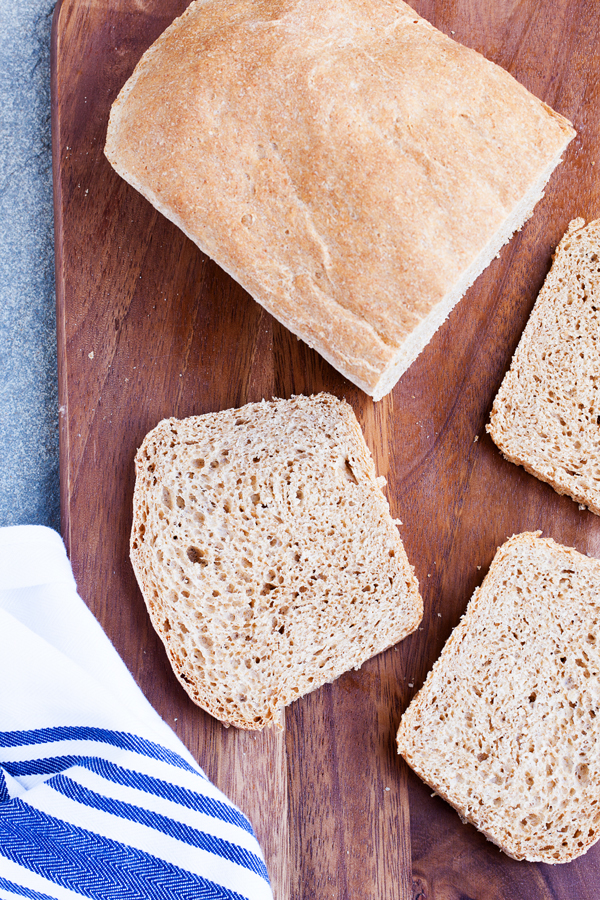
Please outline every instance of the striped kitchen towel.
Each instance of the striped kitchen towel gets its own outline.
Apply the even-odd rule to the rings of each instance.
[[[106,636],[79,597],[62,541],[56,532],[38,525],[0,529],[0,898],[122,900],[192,900],[225,898],[232,900],[271,900],[272,896],[263,857],[248,820],[206,777],[185,747],[146,701]]]

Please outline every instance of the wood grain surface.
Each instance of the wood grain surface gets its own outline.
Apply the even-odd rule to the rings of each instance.
[[[376,405],[270,317],[245,292],[111,170],[102,153],[109,107],[145,49],[185,6],[185,0],[62,0],[55,11],[53,39],[53,135],[61,435],[62,527],[80,591],[151,702],[192,751],[211,778],[248,813],[262,842],[277,900],[519,900],[594,900],[600,896],[600,844],[577,862],[557,867],[514,862],[497,850],[409,772],[395,754],[394,736],[402,710],[417,690],[487,569],[498,545],[514,532],[539,529],[561,542],[600,558],[600,519],[504,460],[484,432],[491,404],[550,263],[551,253],[572,217],[600,217],[600,7],[595,0],[413,0],[414,8],[440,29],[508,69],[525,86],[575,123],[578,133],[531,219],[474,285],[392,393]],[[386,475],[392,514],[402,520],[401,533],[426,603],[422,628],[401,644],[289,707],[283,729],[256,734],[227,730],[191,703],[176,681],[148,619],[128,559],[135,449],[159,419],[227,408],[263,398],[323,390],[345,397],[354,407],[381,474]]]

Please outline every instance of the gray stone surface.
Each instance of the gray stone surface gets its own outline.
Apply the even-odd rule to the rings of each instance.
[[[57,394],[50,113],[50,35],[54,0],[0,0],[0,456],[0,525],[37,523],[59,528],[58,421]]]

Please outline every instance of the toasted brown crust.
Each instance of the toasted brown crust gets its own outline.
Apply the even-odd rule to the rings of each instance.
[[[530,214],[573,132],[568,122],[526,91],[505,71],[437,31],[403,2],[375,3],[370,0],[225,0],[193,3],[146,53],[112,107],[105,152],[113,167],[248,290],[269,311],[376,399],[389,391],[471,283]]]
[[[392,645],[414,630],[422,618],[422,602],[413,572],[375,474],[374,465],[351,406],[325,393],[316,396],[249,404],[240,409],[163,422],[147,435],[137,454],[131,560],[153,624],[162,639],[177,677],[195,702],[224,723],[251,730],[278,723],[281,708]]]
[[[419,776],[510,857],[550,863],[565,863],[586,852],[600,837],[598,788],[600,775],[600,562],[532,533],[514,536],[498,550],[482,586],[476,591],[460,624],[455,628],[422,687],[402,717],[397,737],[398,751]]]
[[[571,222],[554,255],[553,264],[541,291],[494,403],[487,431],[506,458],[552,486],[559,494],[567,494],[600,516],[600,344],[600,219],[586,225],[582,218]]]

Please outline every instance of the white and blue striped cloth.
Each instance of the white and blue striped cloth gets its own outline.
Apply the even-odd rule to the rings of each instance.
[[[182,743],[148,704],[93,616],[79,598],[62,541],[54,531],[37,525],[0,529],[0,899],[63,900],[85,897],[97,900],[210,900],[273,900],[262,854],[248,820],[211,784]]]

